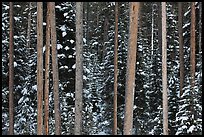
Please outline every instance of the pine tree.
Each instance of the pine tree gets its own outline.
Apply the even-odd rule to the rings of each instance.
[[[44,125],[45,135],[48,135],[49,133],[49,73],[50,57],[50,34],[51,36],[50,29],[50,12],[51,6],[50,8],[50,4],[48,1],[47,6],[47,13],[46,24],[47,22],[46,27],[46,43],[45,64],[45,77],[44,98],[44,116],[45,114],[44,121]]]
[[[10,10],[9,11],[9,31],[10,29],[9,34],[9,135],[13,135],[14,133],[14,101],[13,97],[14,85],[14,44],[13,37],[14,33],[13,24],[13,2],[10,2],[9,5]]]
[[[178,18],[179,16],[178,21],[178,25],[179,41],[179,52],[180,68],[180,96],[181,96],[183,92],[184,78],[184,61],[183,57],[184,59],[183,50],[183,30],[182,32],[183,21],[182,23],[183,17],[182,2],[178,2]]]
[[[38,107],[37,124],[37,133],[38,135],[42,135],[43,133],[43,101],[43,4],[42,2],[38,2],[37,5],[37,58],[38,56],[37,65],[37,96],[38,104],[37,109]]]
[[[117,135],[117,82],[118,70],[117,72],[118,66],[118,2],[116,2],[115,9],[115,39],[114,54],[114,121],[113,134],[116,135]]]
[[[83,15],[83,3],[81,2],[77,2],[76,5],[76,74],[75,91],[75,130],[75,135],[79,135],[82,134],[82,99],[83,81],[83,63],[82,65],[83,59],[82,55],[83,51]]]
[[[167,46],[166,41],[166,3],[164,2],[162,2],[162,77],[163,93],[163,133],[164,135],[168,135],[168,106],[167,89],[167,65],[166,61],[167,59],[166,48],[167,50],[166,44]]]
[[[138,21],[139,5],[139,3],[135,2],[131,2],[130,5],[130,17],[129,36],[129,44],[128,49],[127,68],[126,80],[125,99],[125,110],[124,117],[125,115],[124,122],[124,134],[126,135],[130,135],[132,134],[133,116],[133,108],[134,100],[135,82],[135,72],[136,60],[137,42]]]
[[[53,86],[54,98],[54,102],[55,120],[55,133],[56,135],[60,135],[61,133],[61,118],[60,107],[59,90],[59,77],[58,66],[57,49],[57,38],[56,29],[55,6],[55,2],[51,2],[49,6],[50,6],[50,18],[51,36],[52,54],[52,61],[53,79]]]

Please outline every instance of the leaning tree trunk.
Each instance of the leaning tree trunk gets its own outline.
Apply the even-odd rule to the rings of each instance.
[[[124,127],[124,135],[130,135],[132,134],[133,118],[133,109],[134,99],[135,81],[135,74],[136,60],[137,42],[138,23],[139,4],[139,2],[131,2],[130,5],[130,17],[129,36],[129,41],[127,57],[127,67],[126,78],[125,97],[125,102]]]
[[[82,42],[83,36],[83,3],[81,2],[77,2],[76,5],[76,71],[75,88],[75,121],[74,134],[77,135],[81,135],[82,133],[82,100],[83,82],[83,55],[82,57],[83,51],[83,40]]]
[[[167,51],[166,34],[166,2],[162,2],[162,79],[163,95],[163,135],[168,135],[168,106],[167,89]]]
[[[55,119],[55,133],[56,135],[60,135],[61,133],[61,117],[60,110],[59,93],[59,78],[58,65],[57,52],[57,48],[56,41],[57,43],[56,26],[55,9],[55,2],[51,2],[49,3],[50,9],[50,17],[51,33],[51,37],[52,53],[52,62],[53,78],[53,85],[54,99],[54,103]]]
[[[13,135],[14,133],[14,107],[13,98],[14,82],[14,59],[13,55],[14,51],[13,36],[14,35],[13,28],[13,20],[14,22],[13,17],[14,19],[13,14],[13,2],[10,2],[9,9],[10,7],[9,12],[9,32],[10,30],[9,35],[9,135]]]
[[[183,23],[182,24],[183,16],[183,12],[182,8],[183,6],[182,2],[178,2],[178,25],[179,41],[179,52],[180,68],[180,97],[183,93],[184,77],[184,60],[183,45],[183,33],[182,29]]]

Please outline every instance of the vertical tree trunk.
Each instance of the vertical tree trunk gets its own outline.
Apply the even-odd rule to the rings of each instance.
[[[14,107],[13,98],[14,82],[14,56],[13,58],[14,50],[14,46],[13,42],[14,44],[13,37],[14,34],[13,29],[13,20],[14,22],[13,17],[14,19],[13,14],[13,2],[9,2],[9,25],[10,23],[9,28],[9,135],[13,135],[14,133]]]
[[[163,135],[168,135],[168,105],[167,88],[167,51],[166,34],[166,2],[162,2],[162,78],[163,94]]]
[[[50,9],[50,19],[51,33],[51,37],[52,53],[52,62],[53,78],[53,83],[54,99],[54,103],[55,119],[55,133],[56,135],[60,135],[61,133],[61,117],[60,110],[59,93],[59,80],[58,67],[57,50],[57,43],[56,26],[55,9],[55,2],[51,2],[49,3]]]
[[[200,60],[202,55],[201,54],[202,47],[201,49],[202,45],[202,2],[199,2],[199,23],[200,21],[199,28],[199,56]]]
[[[194,94],[195,80],[195,45],[196,47],[195,38],[195,2],[191,2],[191,31],[190,35],[191,33],[190,46],[190,66],[191,80],[190,78],[191,86],[191,110],[193,114],[193,105],[192,107],[193,103],[192,105],[193,101],[192,103],[193,98],[192,98]]]
[[[44,125],[45,135],[48,135],[49,133],[49,72],[50,56],[50,33],[51,35],[50,30],[51,32],[50,27],[50,2],[48,2],[47,5],[47,18],[46,23],[47,21],[46,28],[46,43],[45,60],[45,84],[44,99],[45,97],[44,104],[44,111],[45,115],[44,120]]]
[[[37,133],[38,135],[42,135],[43,123],[43,101],[42,103],[43,97],[43,3],[41,2],[37,2],[37,111]]]
[[[115,7],[115,39],[114,54],[114,122],[113,131],[113,135],[117,135],[117,83],[118,67],[118,2],[114,3],[116,4]]]
[[[179,52],[180,68],[180,97],[183,93],[184,77],[184,60],[183,45],[183,30],[182,32],[183,28],[182,30],[183,24],[183,20],[182,22],[183,18],[183,8],[182,10],[183,5],[182,2],[178,2],[178,25],[179,41]]]
[[[83,51],[83,40],[82,42],[83,36],[83,3],[81,2],[76,2],[76,73],[75,90],[75,124],[74,131],[75,135],[81,135],[82,133],[82,100],[83,82],[83,55],[82,57]]]
[[[126,78],[125,97],[125,112],[124,117],[125,115],[124,122],[124,135],[130,135],[132,134],[133,116],[133,109],[134,99],[135,81],[135,74],[136,60],[137,42],[138,23],[139,4],[139,2],[131,2],[130,5],[130,17],[129,36],[129,41],[127,57],[127,67]]]
[[[29,2],[29,4],[28,11],[29,9],[28,17],[28,21],[27,34],[27,47],[29,50],[30,46],[30,42],[31,44],[30,40],[31,26],[31,3],[33,2]]]
[[[157,2],[158,8],[158,21],[157,19],[158,23],[158,44],[160,56],[162,53],[162,24],[161,15],[162,17],[161,12],[161,2]]]

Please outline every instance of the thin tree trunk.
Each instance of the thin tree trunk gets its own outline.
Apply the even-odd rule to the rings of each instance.
[[[130,17],[129,36],[129,41],[127,59],[127,67],[126,78],[125,97],[125,102],[124,127],[124,135],[130,135],[132,134],[133,118],[133,109],[134,99],[135,81],[135,74],[136,60],[137,42],[138,23],[139,4],[139,2],[131,2],[130,5]]]
[[[43,97],[43,3],[41,2],[37,2],[37,111],[37,133],[38,135],[42,135],[43,123],[43,101],[42,103]]]
[[[77,135],[81,135],[82,133],[82,100],[83,82],[83,55],[82,57],[83,51],[83,40],[82,42],[83,36],[83,3],[81,2],[76,2],[76,69],[75,94],[75,121],[74,134]]]
[[[178,25],[179,41],[179,51],[180,67],[180,97],[183,93],[184,79],[184,60],[183,45],[183,28],[182,30],[183,22],[183,6],[182,2],[178,2]]]
[[[57,43],[56,30],[56,26],[55,9],[55,2],[50,2],[50,17],[51,33],[51,37],[52,53],[52,62],[53,78],[53,83],[54,99],[54,103],[55,119],[55,133],[56,135],[60,135],[61,133],[61,117],[60,110],[59,93],[59,80],[58,67],[57,50]]]
[[[50,2],[48,2],[47,5],[47,18],[46,23],[47,21],[46,28],[46,43],[45,60],[45,84],[44,99],[45,97],[44,104],[45,102],[44,107],[44,111],[45,115],[44,120],[44,125],[45,135],[48,135],[49,133],[49,72],[50,56],[50,34],[51,36],[50,30],[51,32],[50,27]]]
[[[195,38],[195,2],[191,2],[191,37],[190,41],[191,45],[190,46],[190,65],[191,63],[190,67],[191,79],[190,78],[191,86],[191,110],[193,114],[193,106],[192,102],[194,93],[195,81],[195,45],[196,47]]]
[[[157,2],[158,6],[158,44],[160,56],[162,53],[162,26],[161,15],[162,17],[161,12],[161,2]]]
[[[31,38],[30,40],[31,26],[31,3],[33,2],[29,2],[29,4],[28,11],[29,9],[28,17],[28,21],[27,34],[27,48],[30,49],[30,45],[31,41],[30,43]]]
[[[13,2],[9,2],[9,25],[10,23],[9,28],[9,135],[13,135],[14,133],[14,107],[13,98],[14,82],[14,56],[13,58],[14,50],[14,46],[13,42],[14,44],[13,37],[14,34],[13,29],[14,31],[13,26],[13,20],[14,22],[13,17],[14,19],[13,14]]]
[[[167,50],[166,33],[166,2],[162,2],[162,78],[163,94],[163,135],[168,135],[168,105],[167,88]]]
[[[202,55],[201,54],[202,47],[201,49],[202,45],[202,2],[199,2],[199,23],[200,21],[199,28],[199,56],[200,60]]]
[[[116,4],[115,7],[115,39],[114,54],[114,124],[113,131],[113,135],[117,135],[117,83],[118,67],[118,2],[114,3]]]

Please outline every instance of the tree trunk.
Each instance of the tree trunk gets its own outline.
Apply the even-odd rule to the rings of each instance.
[[[199,23],[200,21],[199,28],[199,56],[200,60],[202,57],[201,53],[203,52],[201,52],[202,48],[201,49],[202,45],[202,2],[199,2]]]
[[[113,135],[117,135],[117,83],[118,67],[118,2],[116,2],[115,9],[115,39],[114,54],[114,124],[113,131]]]
[[[166,33],[166,2],[162,2],[162,78],[163,94],[163,135],[168,135],[168,105],[167,88],[167,50]]]
[[[157,19],[158,23],[158,44],[160,56],[162,53],[162,26],[161,15],[162,17],[161,12],[161,2],[157,2],[158,8],[158,21]],[[160,58],[161,60],[161,55]]]
[[[135,81],[135,74],[136,60],[137,42],[138,23],[139,4],[139,2],[131,2],[130,5],[130,17],[129,36],[129,41],[127,57],[127,69],[126,78],[125,97],[125,102],[124,127],[124,135],[130,135],[132,134],[133,116],[133,109],[134,99]]]
[[[47,18],[46,23],[47,21],[46,28],[46,43],[45,60],[45,84],[44,99],[45,97],[44,104],[44,111],[45,115],[44,120],[44,125],[45,135],[48,135],[49,133],[49,73],[50,57],[50,34],[51,36],[50,30],[51,32],[50,27],[50,2],[48,2],[47,5]]]
[[[42,103],[43,97],[43,3],[41,2],[37,2],[37,111],[37,133],[38,135],[42,135],[43,123],[43,101]]]
[[[14,107],[13,98],[14,82],[14,56],[13,58],[14,50],[14,46],[13,42],[14,44],[13,35],[14,35],[13,28],[13,20],[14,22],[13,17],[14,19],[13,14],[13,2],[9,2],[9,25],[10,23],[9,28],[9,135],[13,135],[14,133]]]
[[[51,33],[51,37],[52,53],[52,62],[53,78],[53,83],[54,99],[54,104],[55,120],[55,133],[56,135],[60,135],[61,133],[61,117],[60,110],[59,93],[59,80],[58,67],[57,50],[57,43],[56,26],[55,9],[55,2],[51,2],[49,3],[50,9],[50,19]]]
[[[190,47],[190,66],[191,80],[190,78],[191,86],[191,111],[193,114],[193,103],[192,105],[193,101],[192,103],[194,93],[195,81],[195,45],[196,47],[195,38],[195,2],[191,2],[191,29],[190,33],[191,31]]]
[[[29,9],[28,17],[28,21],[27,34],[27,48],[30,49],[30,45],[31,41],[30,43],[31,38],[30,40],[31,26],[31,2],[29,2],[29,4],[28,11]]]
[[[178,2],[178,25],[179,41],[179,51],[180,67],[180,98],[183,93],[184,79],[184,60],[183,45],[183,33],[182,29],[183,25],[183,8],[182,10],[183,5],[182,2]]]
[[[82,57],[83,51],[83,40],[82,42],[83,36],[83,3],[81,2],[76,2],[76,71],[75,88],[75,124],[74,131],[75,135],[81,135],[82,133],[82,100],[83,82],[83,55]]]

